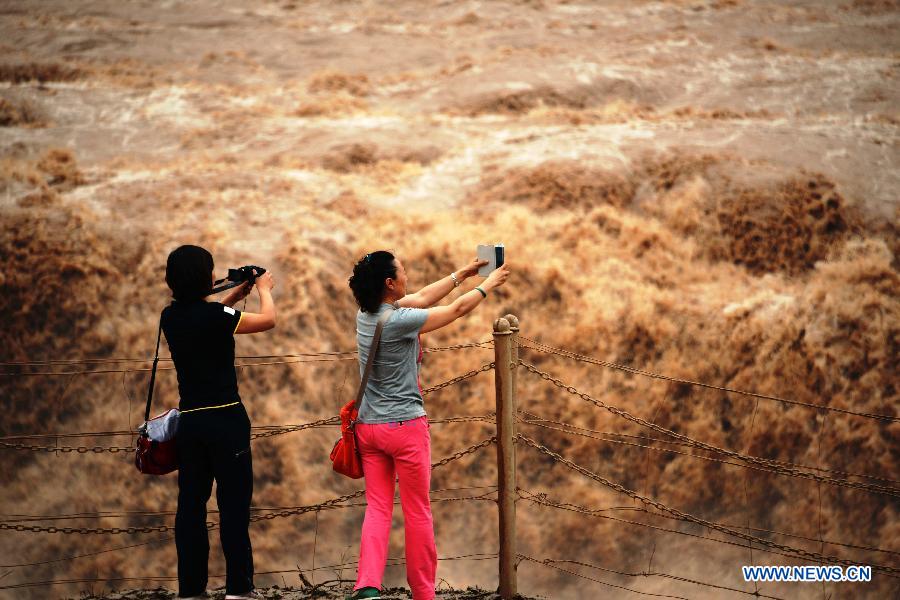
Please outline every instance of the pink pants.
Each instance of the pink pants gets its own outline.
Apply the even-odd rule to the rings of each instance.
[[[381,588],[387,557],[393,510],[395,477],[399,479],[400,497],[405,525],[405,551],[407,578],[414,600],[430,600],[434,599],[437,561],[429,493],[431,468],[430,431],[426,416],[401,423],[375,424],[357,424],[356,429],[358,444],[362,459],[365,478],[367,506],[362,529],[358,578],[354,589],[369,587]]]

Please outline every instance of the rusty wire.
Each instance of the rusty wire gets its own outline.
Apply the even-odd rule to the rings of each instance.
[[[579,566],[627,577],[658,577],[720,590],[728,591],[774,600],[785,600],[779,597],[766,595],[755,591],[753,592],[682,577],[660,572],[652,571],[630,572],[594,565],[586,562],[566,559],[538,559],[520,554],[517,557],[522,561],[531,562],[560,570],[587,579],[591,579],[601,584],[628,590],[642,595],[672,598],[682,598],[678,596],[670,596],[638,591],[618,586],[590,578],[570,570],[559,568],[556,564],[567,564]]]
[[[647,523],[614,517],[603,513],[623,510],[624,511],[641,513],[651,516],[684,522],[670,515],[653,512],[644,508],[632,507],[619,507],[603,509],[592,509],[572,503],[552,500],[546,493],[536,493],[520,488],[517,491],[519,498],[541,506],[577,513],[592,517],[614,521],[669,533],[692,537],[711,542],[743,548],[749,548],[747,544],[699,535],[683,531],[658,526]],[[881,548],[857,545],[829,540],[824,540],[827,545],[837,546],[866,551],[885,553],[900,556],[900,552]],[[822,540],[779,531],[755,528],[751,530],[820,543]],[[768,550],[768,552],[792,558],[801,558],[783,552]],[[748,529],[744,526],[732,525],[725,523],[716,523],[724,527],[731,528]]]
[[[105,534],[109,535],[159,532],[163,533],[174,530],[174,526],[168,525],[101,528],[40,526],[7,523],[3,521],[0,525],[0,530],[35,533],[92,534]],[[261,515],[252,515],[249,520],[253,522],[298,515],[306,513],[328,509],[364,495],[365,490],[360,490],[316,504],[305,506],[300,506]],[[496,442],[496,437],[491,437],[457,452],[431,465],[433,470],[462,458]],[[207,522],[207,529],[215,529],[219,523]]]
[[[857,563],[837,557],[828,556],[781,544],[741,532],[681,511],[639,494],[563,457],[545,446],[522,434],[517,434],[517,440],[537,450],[543,454],[592,480],[642,503],[684,521],[689,522],[766,547],[789,552],[803,558],[825,561],[846,566],[853,566]],[[872,564],[872,569],[891,577],[900,579],[900,569],[883,565]]]
[[[894,497],[900,499],[900,489],[871,483],[855,482],[825,476],[782,465],[772,460],[743,454],[699,441],[633,415],[582,392],[530,364],[520,360],[519,363],[529,371],[563,390],[615,415],[683,442],[693,447],[727,456],[744,462],[762,467],[774,473],[826,483],[837,486],[862,490]]]
[[[834,412],[888,422],[900,422],[900,417],[871,413],[865,413],[830,406],[820,405],[737,389],[677,378],[599,359],[544,344],[523,336],[519,337],[528,343],[520,347],[522,347],[579,361],[650,378],[698,387],[702,387],[760,399],[801,406],[817,410]]]

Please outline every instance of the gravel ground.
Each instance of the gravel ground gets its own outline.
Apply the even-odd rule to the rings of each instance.
[[[300,588],[275,586],[258,590],[266,600],[275,600],[342,599],[347,592],[339,584]],[[69,599],[75,600],[173,600],[178,597],[174,591],[163,588],[150,590],[125,590],[96,595],[83,594]],[[492,600],[500,598],[495,592],[476,588],[468,588],[464,590],[445,589],[438,591],[436,598],[443,600]],[[383,591],[382,598],[386,600],[406,600],[412,597],[410,591],[404,588],[391,588]],[[209,600],[223,600],[225,595],[224,588],[210,592]],[[521,600],[542,600],[542,597],[515,596]]]

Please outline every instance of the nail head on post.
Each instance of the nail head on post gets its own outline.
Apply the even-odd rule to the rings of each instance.
[[[512,314],[508,314],[503,317],[509,324],[512,330],[515,331],[519,329],[519,321],[518,317]]]
[[[511,333],[511,327],[509,321],[505,318],[499,318],[494,321],[493,327],[494,333],[498,333],[505,334]]]

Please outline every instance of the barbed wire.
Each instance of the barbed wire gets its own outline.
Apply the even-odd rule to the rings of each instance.
[[[124,452],[128,453],[135,452],[135,447],[107,446],[66,446],[17,443],[9,443],[0,438],[0,448],[64,454],[73,453],[83,454],[108,452],[113,453]],[[335,427],[340,425],[340,417],[333,416],[309,423],[296,425],[274,426],[262,426],[263,431],[258,431],[251,433],[251,440],[266,438],[313,428]],[[472,415],[452,417],[437,419],[429,419],[429,424],[439,424],[473,422],[493,422],[495,418],[494,412],[483,415]],[[88,433],[68,434],[73,437],[137,435],[137,432],[99,432],[95,433]],[[68,437],[64,435],[42,434],[13,436],[4,439],[50,439]]]
[[[40,526],[6,523],[0,523],[0,530],[35,533],[92,534],[103,534],[110,535],[164,532],[174,531],[174,526],[170,525],[99,528]],[[310,512],[324,510],[364,495],[366,491],[363,489],[316,504],[305,506],[292,507],[288,509],[275,511],[264,515],[252,515],[249,521],[254,522],[299,515]],[[493,436],[457,452],[431,465],[433,470],[462,458],[496,442],[497,437]],[[215,529],[219,523],[207,522],[207,529]]]
[[[0,439],[0,448],[53,453],[76,453],[80,454],[95,453],[102,453],[135,452],[135,447],[109,446],[67,446],[18,443],[9,443],[6,439],[33,439],[39,436],[18,435]],[[251,439],[260,439],[313,428],[338,425],[340,421],[339,416],[332,416],[306,424],[283,426],[267,426],[264,431],[258,431],[251,434]],[[423,396],[460,383],[494,368],[494,363],[490,362],[468,372],[421,391]],[[452,417],[448,419],[429,421],[429,423],[469,422],[486,421],[491,414],[482,416],[474,416]],[[134,432],[99,432],[91,435],[134,435]],[[54,438],[59,438],[62,436],[49,434],[41,434],[41,439]],[[69,435],[82,437],[90,434],[77,433]]]
[[[806,469],[898,483],[894,480],[749,456],[714,446],[666,429],[598,400],[525,362],[518,360],[526,369],[560,388],[616,415],[670,437],[677,441],[638,436],[629,437],[662,444],[678,444],[736,458],[740,463],[675,450],[604,438],[597,435],[628,435],[594,431],[559,421],[518,419],[524,423],[571,434],[663,452],[669,452],[741,467],[814,480],[818,482],[900,497],[900,490],[886,486],[845,481],[797,470]],[[781,532],[716,523],[685,513],[628,489],[568,460],[532,439],[520,434],[517,439],[587,477],[660,511],[656,513],[642,508],[633,509],[650,515],[690,523],[744,540],[747,544],[713,538],[599,514],[599,511],[567,503],[555,503],[542,494],[519,490],[519,497],[541,505],[701,539],[751,549],[757,544],[775,553],[792,558],[847,565],[857,564],[845,560],[780,544],[739,531],[737,527],[863,550],[900,555],[895,551],[809,538]],[[823,406],[669,377],[557,349],[522,336],[529,344],[523,347],[662,380],[703,387],[823,410],[888,421],[900,421],[900,418]],[[609,586],[649,596],[676,598],[680,597],[642,592],[595,579],[558,566],[570,564],[630,577],[661,577],[692,584],[768,598],[775,597],[652,571],[633,572],[619,571],[573,560],[537,558],[519,554],[519,560],[533,562]],[[134,447],[104,446],[68,447],[12,444],[4,440],[135,434],[121,431],[54,435],[0,437],[0,448],[66,453],[134,452]],[[350,502],[366,493],[361,490],[313,505],[286,507],[257,507],[250,520],[254,522],[364,505]],[[96,534],[144,533],[173,531],[173,526],[109,528],[85,528],[24,526],[21,520],[0,522],[0,529],[39,533]],[[248,356],[241,359],[294,359],[239,364],[236,368],[307,362],[329,362],[339,360],[356,360],[355,352],[346,352]],[[312,428],[337,426],[340,418],[332,416],[320,420],[298,425],[272,425],[255,428],[251,439],[266,438]],[[426,395],[462,382],[495,368],[493,362],[421,391]],[[433,470],[497,442],[492,436],[433,464]],[[146,368],[42,373],[0,373],[4,375],[72,375],[96,373],[121,373],[150,371]],[[66,558],[25,565],[9,565],[3,568],[47,564],[171,540],[167,538]],[[497,501],[490,497],[497,486],[486,486],[494,489],[478,495],[432,499],[432,502]],[[4,363],[0,365],[81,364],[123,361],[148,361],[144,359],[85,359],[84,363],[53,361],[26,363]],[[490,413],[428,421],[440,423],[491,421],[495,415]],[[39,582],[0,587],[6,589],[63,583],[118,581],[98,579]],[[437,352],[486,347],[487,341],[428,349],[424,352]],[[172,511],[99,515],[94,518],[172,515]],[[873,564],[873,570],[900,579],[900,569]],[[45,520],[91,518],[84,515],[52,515]],[[473,557],[497,558],[497,554],[478,554],[438,559],[451,560]],[[314,571],[352,566],[353,562],[305,570]],[[173,578],[124,578],[120,580],[173,580]],[[218,528],[218,523],[206,522],[209,529]],[[291,573],[300,569],[270,573]]]
[[[611,516],[601,513],[624,510],[641,513],[651,516],[684,522],[670,515],[653,512],[641,507],[621,507],[602,509],[592,509],[569,502],[561,502],[550,499],[546,493],[536,493],[520,488],[516,490],[519,498],[541,506],[577,513],[596,518],[604,519],[655,530],[700,539],[706,541],[743,548],[749,548],[748,544],[704,536],[675,529],[666,528],[651,524]],[[843,547],[866,551],[877,552],[900,556],[900,552],[881,548],[857,545],[829,540],[824,540],[827,545]],[[805,540],[819,544],[822,540],[779,531],[754,528],[752,530]],[[767,552],[791,558],[806,560],[814,560],[807,557],[798,557],[787,553],[774,550],[766,550]],[[731,525],[726,523],[716,523],[725,527],[743,529],[747,529],[746,526]]]
[[[669,448],[662,448],[640,444],[632,442],[601,437],[605,432],[597,432],[578,427],[567,423],[540,418],[536,420],[518,418],[518,422],[546,429],[610,443],[630,446],[658,452],[672,453],[695,459],[718,463],[763,472],[795,477],[805,478],[792,472],[797,468],[805,468],[828,472],[828,469],[811,467],[777,460],[778,468],[767,467],[745,462],[734,462],[718,458],[685,452]],[[850,487],[842,485],[844,480],[827,477],[821,483],[842,487]],[[562,427],[555,427],[545,424],[545,422],[556,424]],[[882,491],[868,490],[877,493],[892,495]],[[863,475],[850,474],[859,477],[867,477]],[[786,472],[785,465],[791,472]]]
[[[601,484],[644,504],[651,506],[684,521],[689,522],[718,531],[727,535],[737,537],[749,542],[795,554],[805,558],[827,561],[847,566],[853,566],[857,563],[837,557],[829,556],[777,543],[741,532],[681,511],[639,494],[563,457],[545,446],[522,434],[518,434],[516,439],[534,448],[552,459],[585,476]],[[900,579],[900,569],[883,565],[872,564],[872,569],[891,577]]]
[[[25,445],[21,446],[14,444],[2,445],[12,440],[53,439],[53,440],[99,437],[132,437],[137,435],[137,431],[121,430],[112,431],[37,434],[19,434],[7,436],[0,436],[0,447],[10,447],[14,449],[33,449]],[[269,431],[274,431],[287,433],[310,428],[330,427],[339,426],[339,417],[333,416],[324,418],[314,423],[282,425],[260,425],[250,426],[254,437],[270,437]],[[491,411],[483,415],[468,415],[433,419],[429,419],[429,424],[440,424],[466,422],[492,422],[495,418],[495,413]],[[81,453],[92,452],[94,447],[75,447],[72,451],[76,451],[80,448],[85,448]],[[33,450],[42,450],[46,448],[56,449],[60,446],[38,446]]]
[[[771,460],[743,454],[715,446],[678,433],[630,414],[591,396],[539,369],[530,364],[520,360],[519,363],[528,370],[567,392],[608,411],[615,415],[640,425],[684,442],[694,447],[734,458],[738,460],[763,467],[771,472],[831,484],[841,487],[857,489],[900,498],[900,490],[891,487],[868,483],[848,481],[820,475],[781,465]]]
[[[68,562],[79,559],[114,552],[166,542],[174,540],[174,534],[153,540],[106,549],[94,552],[30,563],[24,563],[5,565],[0,565],[0,568],[6,568],[10,569],[32,567],[62,562]]]
[[[630,434],[610,431],[600,431],[546,418],[520,409],[518,413],[528,416],[531,420],[522,421],[532,425],[538,425],[535,420],[558,425],[577,431],[605,436],[621,437],[661,444],[688,447],[694,447],[690,444],[676,440],[666,440],[650,436]],[[825,472],[840,476],[864,478],[889,483],[900,484],[900,480],[897,480],[875,475],[852,472],[773,459],[765,459],[779,465]],[[616,443],[616,440],[609,440],[605,438],[596,438]],[[729,463],[725,464],[737,465],[738,463]],[[662,448],[653,448],[662,451]]]
[[[27,372],[0,372],[0,376],[30,377],[41,376],[58,376],[81,375],[136,373],[152,371],[152,367],[139,367],[137,368],[115,369],[99,369],[75,371],[49,371]],[[294,364],[328,362],[357,360],[355,356],[348,357],[305,358],[249,363],[236,363],[234,368],[246,368],[287,364]],[[159,366],[156,371],[168,371],[175,370],[175,366]]]
[[[109,357],[111,358],[87,358],[9,361],[0,361],[0,367],[18,367],[56,365],[73,365],[119,363],[146,363],[153,362],[153,358]],[[355,350],[338,350],[333,352],[297,352],[286,354],[241,354],[234,357],[239,360],[249,360],[281,358],[355,357],[359,352]],[[493,340],[483,340],[478,342],[423,348],[424,353],[444,352],[474,348],[486,349]],[[158,359],[162,362],[172,362],[172,357],[166,356]],[[130,371],[138,371],[143,369],[126,369]],[[348,358],[341,358],[341,360],[348,360]]]
[[[534,558],[523,554],[517,554],[518,563],[525,562],[529,562],[555,569],[559,571],[609,587],[634,593],[639,595],[651,597],[675,599],[676,600],[690,600],[681,596],[677,596],[666,594],[662,594],[642,591],[587,576],[574,571],[557,566],[552,561],[546,562],[548,559],[543,560]]]
[[[94,552],[35,562],[4,565],[0,565],[0,568],[8,568],[12,569],[39,566],[62,562],[69,562],[79,559],[173,540],[175,536],[167,536],[154,540],[106,549]],[[496,499],[489,497],[497,491],[497,485],[490,486],[470,486],[432,490],[429,494],[435,494],[452,491],[481,490],[488,490],[481,494],[470,496],[462,496],[431,498],[431,503],[445,503],[465,501],[484,501],[496,503]],[[42,516],[14,515],[18,517],[28,517],[22,520],[45,520],[116,517],[122,516],[126,517],[135,515],[146,516],[173,516],[176,511],[131,511],[123,514],[84,515],[56,515],[48,517]],[[331,509],[349,508],[366,506],[366,503],[352,503],[341,505],[334,505]],[[271,510],[278,510],[291,507],[251,507],[250,511]],[[401,503],[399,497],[395,497],[394,505]],[[220,513],[218,509],[207,511],[211,513]]]
[[[834,412],[866,418],[890,422],[900,422],[900,417],[871,413],[865,413],[830,406],[820,405],[737,389],[677,378],[603,360],[554,347],[520,335],[520,339],[526,340],[527,344],[519,346],[524,348],[557,355],[574,360],[646,377],[676,383],[717,390],[760,399],[801,406],[817,410]]]
[[[633,572],[618,570],[591,564],[586,562],[566,559],[537,559],[526,555],[518,554],[519,560],[527,561],[557,569],[571,574],[589,579],[578,573],[557,567],[557,563],[575,565],[627,577],[659,577],[710,588],[728,591],[774,600],[785,600],[781,597],[771,596],[754,591],[753,592],[682,577],[662,572],[650,571]],[[656,594],[634,590],[627,588],[621,588],[644,595],[653,596],[661,596]],[[594,580],[605,585],[614,585],[607,582]],[[676,598],[682,598],[678,596],[666,596],[661,597]]]
[[[157,516],[174,516],[177,512],[173,510],[163,511],[135,510],[103,511],[97,511],[63,514],[41,515],[20,514],[16,513],[8,514],[0,514],[0,523],[64,520],[114,518],[123,518]],[[461,499],[479,499],[488,495],[497,490],[497,485],[484,485],[480,486],[468,486],[441,488],[429,491],[430,495],[448,492],[479,490],[489,490],[477,496],[459,497],[453,497],[452,500]],[[270,511],[296,508],[296,506],[256,506],[249,508],[250,512]],[[208,509],[207,514],[216,514],[221,512],[217,509]],[[444,498],[433,498],[432,501],[448,501]],[[348,504],[347,507],[356,506]],[[400,497],[395,495],[395,499]]]

